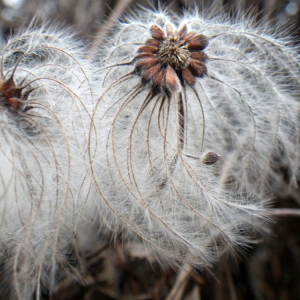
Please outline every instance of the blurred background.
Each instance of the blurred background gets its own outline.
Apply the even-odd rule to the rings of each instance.
[[[93,251],[82,255],[82,261],[76,263],[76,268],[80,268],[84,276],[80,282],[60,275],[52,300],[99,299],[124,299],[145,300],[174,299],[199,300],[212,299],[219,300],[262,299],[295,300],[300,299],[300,217],[287,215],[280,216],[275,220],[268,233],[263,236],[257,245],[239,257],[222,261],[210,272],[198,270],[181,270],[163,269],[136,245],[123,247],[120,237],[114,247],[102,241],[97,241],[93,247]],[[158,7],[157,1],[115,0],[0,0],[0,40],[3,45],[9,35],[26,26],[36,17],[36,22],[41,23],[46,20],[50,23],[58,22],[70,28],[89,45],[91,59],[96,50],[105,40],[117,18],[121,18],[137,6]],[[173,0],[171,1],[160,1],[170,10],[179,14],[182,10],[192,7],[216,11],[222,10],[233,16],[238,12],[245,12],[257,22],[267,22],[271,25],[287,28],[293,37],[299,36],[300,16],[300,0],[214,0]],[[298,190],[286,195],[280,195],[273,206],[280,208],[300,208],[300,198]],[[49,295],[44,295],[44,299],[49,299]]]
[[[2,40],[9,35],[11,31],[29,24],[33,17],[42,23],[45,19],[51,22],[59,22],[67,26],[71,26],[78,35],[88,42],[92,42],[98,39],[100,34],[102,43],[116,17],[121,18],[123,14],[127,14],[137,6],[150,7],[158,7],[158,2],[169,9],[179,14],[184,9],[197,6],[200,9],[207,9],[216,11],[221,10],[233,15],[237,12],[248,12],[256,21],[261,20],[265,20],[274,25],[283,25],[288,23],[292,32],[299,28],[300,22],[300,0],[167,0],[163,1],[141,0],[45,0],[0,0],[0,21]]]

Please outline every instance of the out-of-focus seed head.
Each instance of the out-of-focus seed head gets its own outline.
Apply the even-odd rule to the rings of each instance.
[[[69,254],[74,244],[75,228],[79,227],[84,211],[76,209],[75,206],[84,207],[91,181],[88,165],[85,160],[92,99],[92,93],[90,85],[91,71],[90,65],[83,60],[84,47],[66,31],[50,28],[42,27],[38,28],[31,28],[10,38],[0,53],[0,189],[1,233],[0,260],[3,266],[0,271],[1,282],[0,293],[9,292],[5,299],[41,299],[41,290],[44,294],[51,293],[61,266],[66,266]]]
[[[0,101],[1,105],[14,109],[19,109],[22,104],[21,96],[21,90],[17,88],[15,83],[13,79],[10,79],[5,81],[1,80],[0,81]]]

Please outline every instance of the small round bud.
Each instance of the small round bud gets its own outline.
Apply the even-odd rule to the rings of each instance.
[[[203,164],[210,165],[216,163],[220,157],[221,156],[216,153],[211,151],[209,152],[205,152],[207,153],[203,154],[202,159]]]

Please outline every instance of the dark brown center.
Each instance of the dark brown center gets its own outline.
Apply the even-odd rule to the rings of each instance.
[[[152,25],[150,29],[151,38],[146,40],[144,44],[137,51],[134,61],[136,62],[134,70],[135,74],[142,77],[142,83],[150,85],[154,92],[163,92],[168,94],[178,92],[182,86],[194,86],[196,82],[196,78],[203,78],[207,73],[206,63],[208,56],[202,51],[207,47],[209,40],[204,34],[197,34],[193,31],[189,32],[186,25],[181,26],[177,31],[171,23],[167,23],[165,32],[157,25]]]
[[[179,70],[185,67],[189,58],[189,52],[188,48],[186,44],[182,45],[179,36],[175,37],[170,37],[165,40],[162,44],[159,50],[157,55],[158,61],[163,67],[165,67],[169,66],[176,70]]]

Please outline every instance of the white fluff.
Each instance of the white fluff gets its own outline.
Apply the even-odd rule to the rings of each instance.
[[[296,99],[298,84],[299,63],[296,51],[283,40],[276,38],[260,29],[253,29],[249,21],[241,20],[233,23],[223,18],[207,19],[197,14],[187,14],[180,20],[163,12],[144,11],[125,23],[120,23],[106,50],[105,62],[102,70],[104,91],[95,108],[90,140],[90,153],[94,177],[104,201],[99,203],[103,217],[116,233],[121,232],[129,238],[138,238],[153,252],[162,263],[174,265],[178,260],[199,266],[210,266],[225,253],[230,253],[249,242],[253,229],[261,229],[261,219],[268,197],[281,189],[282,174],[279,169],[285,168],[289,172],[288,184],[295,184],[299,170],[299,156],[295,150],[299,148],[299,126],[297,121],[299,105]],[[203,34],[209,39],[209,44],[204,51],[209,57],[207,64],[208,74],[203,78],[197,78],[194,90],[186,85],[180,86],[184,101],[185,117],[178,113],[178,93],[174,92],[169,99],[163,92],[151,96],[151,83],[143,84],[139,75],[133,73],[138,48],[151,38],[150,28],[154,23],[164,30],[168,22],[178,29],[185,23],[190,31]],[[213,165],[204,165],[200,157],[207,151],[214,151],[222,157]],[[179,126],[180,118],[184,118],[184,145],[181,151]]]
[[[1,165],[0,178],[0,207],[1,215],[0,235],[1,245],[0,250],[1,260],[5,262],[3,267],[4,277],[8,280],[9,292],[9,299],[40,299],[42,294],[52,290],[59,268],[67,265],[67,256],[70,252],[85,206],[91,186],[87,156],[88,136],[92,103],[92,93],[88,77],[90,69],[83,60],[85,48],[67,32],[54,28],[29,29],[12,37],[2,51],[1,62],[1,80],[6,80],[11,77],[18,88],[23,87],[21,99],[23,103],[21,107],[15,110],[5,105],[6,98],[2,97],[2,105],[0,109],[1,129],[0,141],[1,145],[0,158]],[[33,89],[26,100],[24,94]]]
[[[0,82],[13,78],[17,88],[22,88],[19,108],[9,107],[6,95],[0,96],[0,213],[0,255],[9,290],[7,294],[10,299],[41,299],[43,294],[51,294],[60,268],[70,270],[67,257],[74,249],[88,251],[89,245],[79,245],[97,235],[118,237],[121,233],[124,243],[138,242],[163,265],[175,266],[180,260],[199,267],[211,267],[222,256],[246,248],[252,240],[254,231],[262,229],[266,204],[270,195],[278,193],[282,187],[283,169],[287,185],[295,184],[299,174],[299,128],[298,121],[299,105],[296,99],[299,93],[299,63],[296,51],[285,42],[260,29],[253,29],[250,22],[242,20],[232,23],[224,18],[204,18],[198,14],[186,14],[182,19],[159,12],[144,11],[136,15],[135,19],[120,24],[104,49],[99,49],[99,61],[91,65],[84,60],[85,48],[67,32],[54,28],[29,29],[11,38],[3,49],[0,61]],[[194,90],[183,83],[178,93],[150,95],[151,83],[143,85],[139,76],[130,72],[134,71],[136,50],[150,37],[150,26],[156,24],[164,29],[168,21],[177,28],[186,23],[188,30],[206,35],[210,41],[205,51],[209,58],[207,64],[208,74],[203,78],[197,78]],[[178,106],[180,92],[184,103],[184,115],[179,113]],[[209,163],[205,164],[209,152],[216,154]],[[183,123],[184,135],[178,126]]]

